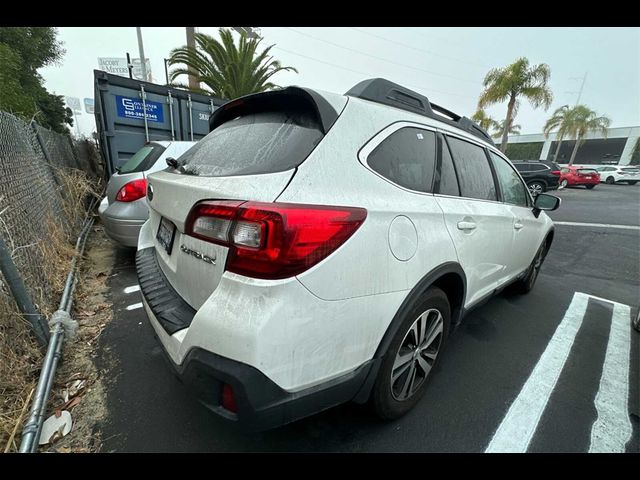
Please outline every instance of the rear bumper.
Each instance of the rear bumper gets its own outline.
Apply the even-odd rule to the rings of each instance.
[[[308,416],[354,399],[365,385],[369,386],[374,377],[370,373],[376,371],[380,360],[373,360],[364,364],[354,371],[326,383],[294,393],[286,392],[254,367],[196,348],[188,353],[182,365],[177,365],[165,354],[165,358],[178,378],[203,405],[221,417],[238,425],[242,430],[257,431],[271,429]],[[232,387],[237,408],[237,414],[222,407],[222,392],[224,383]]]
[[[130,247],[136,247],[138,242],[141,227],[146,221],[146,219],[135,219],[125,218],[111,214],[112,208],[104,199],[99,208],[99,215],[105,228],[105,232],[110,238],[123,245]]]
[[[300,385],[305,376],[320,374],[318,363],[332,371],[341,371],[332,362],[344,362],[348,357],[345,350],[333,351],[333,360],[324,357],[323,338],[316,334],[308,352],[297,338],[309,321],[294,306],[302,300],[289,298],[280,291],[274,295],[274,304],[293,307],[297,315],[285,310],[272,311],[265,289],[257,292],[246,286],[232,295],[226,297],[238,308],[230,311],[217,303],[196,311],[184,301],[171,286],[158,265],[154,247],[139,250],[136,256],[136,265],[144,306],[151,324],[172,369],[202,403],[215,413],[250,430],[262,430],[276,427],[352,400],[363,402],[367,399],[381,360],[370,357],[349,368],[342,367],[342,373],[326,376],[309,386],[291,387],[285,382],[297,378],[296,384]],[[222,407],[222,388],[225,383],[232,387],[238,410],[236,414]],[[304,299],[314,298],[294,279],[295,291],[305,295]],[[252,313],[250,306],[260,296],[265,299],[256,312]],[[240,342],[248,351],[243,353],[238,349],[229,348],[234,342]],[[325,325],[331,317],[320,312],[319,320]],[[345,308],[340,302],[322,302],[332,307]],[[272,323],[278,331],[270,333]],[[303,326],[296,325],[295,321],[303,321]],[[259,326],[258,320],[267,322]],[[336,318],[343,324],[345,319]],[[278,339],[272,337],[277,333]]]

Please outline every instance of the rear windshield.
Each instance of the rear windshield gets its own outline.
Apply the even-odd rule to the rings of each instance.
[[[270,112],[258,112],[236,118],[219,126],[178,159],[179,163],[184,166],[184,173],[201,176],[227,176],[261,174],[285,171],[299,166],[323,138],[321,127],[315,117],[311,113],[300,111],[274,111]]]
[[[128,173],[142,172],[151,168],[162,154],[166,148],[158,144],[149,144],[144,146],[139,150],[120,167],[119,173],[123,174]]]
[[[578,172],[582,174],[597,173],[599,173],[594,169],[578,169]]]
[[[636,167],[625,167],[627,168],[622,168],[620,169],[626,172],[639,172],[640,170],[640,168]]]

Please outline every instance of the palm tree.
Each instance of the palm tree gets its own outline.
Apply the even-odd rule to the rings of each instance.
[[[548,138],[550,134],[554,129],[558,129],[556,137],[557,137],[557,147],[553,158],[553,162],[557,161],[562,141],[567,132],[566,129],[568,122],[567,116],[571,109],[567,104],[555,110],[551,117],[548,119],[543,128],[543,132],[546,138]]]
[[[268,80],[275,74],[281,71],[293,71],[298,73],[294,67],[282,67],[279,61],[268,55],[273,45],[268,47],[258,54],[257,50],[262,38],[249,38],[245,35],[241,35],[237,46],[234,40],[231,31],[227,29],[219,28],[220,41],[207,34],[195,33],[194,37],[196,48],[185,46],[172,50],[168,63],[170,66],[183,65],[173,70],[170,75],[171,83],[182,75],[194,75],[199,86],[202,82],[208,89],[198,88],[201,93],[212,94],[222,98],[231,99],[253,93],[263,92],[278,87]],[[182,84],[173,84],[185,88],[189,88]]]
[[[496,123],[494,134],[496,136],[500,134],[504,131],[505,127],[506,119],[504,119],[501,121]],[[515,124],[511,123],[513,124],[508,128],[508,134],[514,135],[518,135],[520,134],[521,126],[520,124]]]
[[[494,129],[494,130],[498,128],[498,122],[491,117],[487,115],[483,109],[479,109],[473,114],[472,118],[478,125],[488,132],[490,130]]]
[[[578,150],[580,146],[584,141],[586,134],[593,131],[600,132],[606,139],[611,120],[605,116],[598,116],[596,112],[583,105],[577,105],[570,110],[567,114],[566,134],[576,141],[569,163],[569,166],[573,164]]]
[[[507,113],[502,133],[502,139],[500,147],[502,152],[506,152],[508,131],[507,126],[512,124],[517,112],[520,102],[518,98],[522,97],[528,100],[534,108],[544,106],[545,110],[549,108],[553,98],[552,92],[547,84],[550,76],[550,69],[548,65],[541,64],[530,67],[528,59],[521,57],[512,64],[502,68],[491,69],[487,74],[483,82],[484,89],[478,101],[478,108],[484,108],[489,105],[507,101]]]

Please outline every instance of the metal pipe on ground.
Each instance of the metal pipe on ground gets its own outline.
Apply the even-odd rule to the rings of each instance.
[[[76,243],[76,251],[58,309],[54,314],[50,322],[51,326],[51,336],[36,390],[29,417],[24,427],[19,452],[23,453],[36,453],[39,443],[39,439],[46,410],[46,403],[50,393],[58,361],[61,355],[62,347],[65,335],[71,336],[78,324],[70,316],[74,288],[76,283],[75,274],[78,258],[82,256],[88,235],[94,220],[89,212]],[[93,202],[89,211],[90,213],[97,202]]]

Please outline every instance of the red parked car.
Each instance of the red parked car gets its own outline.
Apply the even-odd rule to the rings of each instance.
[[[565,167],[562,167],[560,171],[560,188],[564,188],[570,186],[584,185],[588,189],[592,189],[600,183],[600,175],[598,171],[592,168],[572,166]]]

